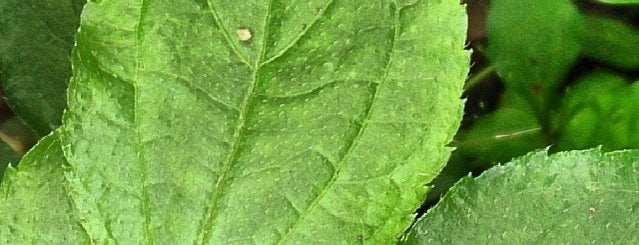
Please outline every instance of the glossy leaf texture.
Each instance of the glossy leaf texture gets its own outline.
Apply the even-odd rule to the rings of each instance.
[[[545,151],[534,152],[502,166],[496,166],[476,178],[466,177],[456,184],[439,203],[419,220],[409,235],[406,244],[562,244],[568,243],[583,244],[597,243],[608,244],[634,244],[639,242],[639,237],[636,232],[639,201],[636,197],[639,192],[639,151],[633,150],[603,153],[600,148],[580,151],[562,152],[548,156]]]
[[[450,148],[446,147],[458,127],[462,111],[461,90],[468,66],[469,53],[463,50],[466,22],[464,7],[453,1],[308,1],[301,3],[278,1],[245,1],[232,3],[216,1],[111,1],[103,0],[85,5],[73,57],[74,73],[69,90],[68,109],[64,116],[60,136],[68,167],[65,171],[65,187],[75,211],[68,216],[82,227],[74,239],[89,238],[93,243],[230,244],[313,244],[392,243],[412,221],[414,211],[424,198],[426,184],[440,171],[449,156]]]
[[[61,124],[62,112],[66,105],[66,89],[72,74],[71,69],[71,52],[73,45],[74,36],[79,25],[79,16],[85,0],[53,0],[49,1],[25,0],[2,0],[0,4],[0,67],[2,75],[2,88],[7,102],[14,112],[20,117],[41,136],[46,135]]]

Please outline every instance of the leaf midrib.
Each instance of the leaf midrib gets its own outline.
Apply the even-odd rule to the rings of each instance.
[[[134,81],[136,82],[133,87],[134,89],[134,111],[133,115],[134,117],[133,122],[135,129],[135,147],[136,159],[141,172],[141,176],[142,180],[141,184],[142,196],[142,203],[141,210],[144,216],[144,239],[146,244],[152,244],[154,240],[151,228],[151,222],[150,199],[149,192],[147,188],[148,182],[148,164],[144,157],[144,148],[142,144],[138,114],[138,109],[143,107],[140,103],[139,95],[140,93],[137,83],[140,79],[140,72],[142,68],[141,59],[140,61],[141,54],[140,52],[143,35],[142,31],[143,31],[142,23],[149,3],[145,0],[140,0],[140,5],[141,3],[138,19],[138,24],[136,28],[135,75]]]
[[[222,164],[222,168],[218,180],[215,185],[213,191],[207,199],[211,202],[206,211],[199,227],[196,244],[203,244],[210,240],[210,231],[213,227],[215,218],[218,210],[216,209],[223,193],[225,183],[228,181],[228,174],[235,164],[246,123],[246,117],[254,104],[255,91],[259,84],[260,68],[264,65],[269,63],[281,55],[280,54],[264,62],[266,50],[266,46],[271,19],[273,0],[268,3],[267,12],[264,21],[264,33],[260,43],[258,56],[252,65],[253,71],[250,83],[247,89],[246,95],[239,109],[238,124],[234,132],[231,142],[230,150]],[[345,164],[339,164],[329,183],[325,186],[320,194],[316,196],[310,206],[305,210],[304,215],[300,216],[294,223],[290,225],[286,233],[279,239],[278,243],[283,243],[293,231],[318,204],[322,198],[332,187],[336,183],[340,168]],[[367,126],[365,122],[369,120],[378,91],[376,88],[371,100],[370,105],[366,111],[364,122],[353,139],[347,143],[347,147],[343,156],[340,162],[343,163],[357,143]],[[398,18],[400,10],[394,8],[395,23],[392,43],[389,50],[390,54],[381,80],[386,80],[392,63],[392,53],[395,47],[395,43],[399,30],[399,22]],[[223,24],[212,4],[209,1],[209,7],[220,29],[224,30],[225,38],[236,54],[242,58],[235,45],[235,42],[231,42],[231,36]]]
[[[198,230],[196,244],[204,244],[210,239],[210,235],[209,231],[212,229],[219,201],[222,194],[224,185],[228,179],[228,174],[236,160],[240,143],[245,129],[246,117],[251,108],[254,103],[255,91],[258,85],[261,63],[264,58],[266,50],[266,46],[271,18],[273,0],[268,2],[267,12],[264,21],[264,33],[260,43],[258,56],[251,67],[253,71],[250,83],[247,89],[246,95],[239,109],[238,120],[238,124],[234,132],[231,142],[230,150],[221,165],[222,167],[219,178],[214,187],[213,191],[207,199],[212,203],[208,206]],[[242,59],[233,42],[231,42],[230,35],[227,28],[223,24],[217,12],[210,1],[209,8],[220,29],[224,31],[227,40],[238,56]],[[246,62],[247,65],[251,63]]]

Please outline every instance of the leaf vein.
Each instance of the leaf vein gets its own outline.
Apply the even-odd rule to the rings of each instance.
[[[341,170],[344,166],[344,161],[351,153],[359,141],[367,127],[369,121],[374,107],[376,103],[379,90],[378,86],[384,84],[383,80],[387,80],[392,62],[392,53],[395,48],[396,39],[399,37],[399,27],[400,23],[397,17],[398,12],[396,9],[395,14],[394,33],[391,41],[388,59],[382,79],[382,82],[378,83],[371,83],[373,90],[370,105],[367,109],[363,122],[359,127],[358,132],[347,144],[346,150],[340,160],[339,164],[337,165],[333,175],[320,194],[314,199],[305,212],[301,214],[297,220],[287,229],[287,233],[282,236],[278,243],[279,244],[283,244],[303,221],[307,218],[311,211],[319,207],[320,201],[337,182],[337,179],[340,174]]]
[[[233,52],[238,58],[242,63],[246,64],[246,65],[255,69],[254,65],[250,64],[249,59],[243,55],[242,55],[237,46],[237,42],[233,41],[234,40],[226,27],[224,25],[218,13],[213,6],[212,0],[208,0],[208,4],[210,12],[213,16],[215,21],[215,23],[221,31],[227,43],[231,48]]]
[[[193,82],[192,79],[187,78],[181,75],[168,72],[164,71],[157,70],[149,71],[148,72],[160,74],[170,76],[177,81],[187,85],[188,87],[192,89],[200,92],[207,96],[211,101],[223,107],[233,111],[236,113],[239,112],[239,108],[224,101],[211,93],[201,86]]]
[[[305,36],[309,29],[310,30],[317,22],[317,21],[323,17],[327,11],[325,10],[328,9],[333,4],[334,0],[330,0],[326,5],[324,11],[321,11],[321,14],[317,15],[316,16],[313,20],[306,28],[296,35],[296,37],[279,52],[266,60],[260,63],[260,65],[264,65],[274,61],[275,60],[282,56],[287,52],[304,36]]]
[[[251,108],[256,95],[256,88],[258,85],[260,66],[260,61],[264,56],[265,52],[266,37],[269,30],[268,25],[270,21],[273,3],[273,0],[268,2],[268,9],[264,21],[264,37],[261,42],[259,53],[254,65],[250,65],[253,69],[252,79],[247,89],[246,95],[240,106],[240,112],[238,116],[238,123],[232,138],[229,152],[221,165],[222,167],[220,174],[212,192],[207,199],[211,201],[205,212],[202,222],[198,230],[198,235],[197,244],[205,244],[209,239],[209,231],[213,226],[216,210],[221,198],[224,185],[229,179],[228,175],[238,155],[242,136],[245,129],[246,117]],[[211,7],[211,2],[208,3]],[[228,32],[226,35],[229,38]]]

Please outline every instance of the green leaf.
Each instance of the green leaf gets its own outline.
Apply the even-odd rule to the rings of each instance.
[[[0,195],[4,198],[0,203],[0,239],[0,244],[85,244],[89,242],[88,238],[78,222],[78,218],[73,212],[72,202],[66,184],[63,170],[67,165],[63,155],[58,133],[54,132],[40,141],[37,146],[24,157],[17,170],[10,166],[7,170],[0,189]]]
[[[576,83],[568,88],[562,108],[561,119],[561,126],[556,144],[552,146],[553,151],[573,149],[583,149],[603,145],[604,150],[615,150],[631,148],[639,148],[639,128],[634,126],[639,115],[639,109],[636,105],[636,99],[639,95],[639,84],[629,84],[628,79],[613,72],[601,70],[588,73],[576,81]]]
[[[549,110],[555,106],[557,96],[556,91],[563,78],[568,72],[580,51],[580,45],[578,38],[582,24],[581,16],[571,0],[540,0],[523,3],[517,0],[493,0],[491,4],[487,21],[488,41],[487,54],[496,70],[503,80],[507,89],[512,89],[516,91],[529,101],[543,127],[547,127],[549,119]]]
[[[635,69],[639,68],[639,51],[636,44],[639,43],[639,31],[628,23],[608,18],[588,14],[585,18],[585,27],[582,34],[580,40],[583,46],[582,55],[619,67],[629,69]]]
[[[51,0],[45,1],[23,0],[2,0],[0,4],[0,65],[4,95],[7,102],[14,112],[19,116],[41,136],[46,135],[61,124],[62,112],[65,106],[65,98],[67,85],[71,75],[71,65],[70,56],[73,45],[73,38],[79,24],[79,13],[86,0]]]
[[[234,244],[314,244],[392,243],[412,221],[414,209],[423,201],[426,190],[423,185],[433,179],[450,155],[447,146],[458,126],[462,111],[462,102],[459,98],[467,71],[469,53],[463,50],[466,21],[464,7],[453,1],[374,2],[314,1],[295,4],[277,1],[199,2],[183,1],[105,1],[88,3],[85,7],[73,57],[74,75],[69,88],[69,105],[61,132],[62,146],[70,167],[65,172],[65,183],[79,224],[93,243]]]
[[[603,154],[600,148],[582,151],[562,152],[549,156],[545,151],[535,152],[515,160],[505,165],[492,168],[477,178],[467,177],[458,182],[443,199],[440,203],[421,218],[409,234],[407,244],[588,244],[592,243],[613,244],[636,244],[639,240],[636,230],[639,224],[636,218],[639,214],[637,195],[639,191],[639,151],[633,150],[608,153]]]

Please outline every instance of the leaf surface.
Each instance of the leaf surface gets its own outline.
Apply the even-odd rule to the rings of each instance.
[[[3,198],[0,202],[0,244],[85,244],[89,241],[73,211],[71,199],[65,184],[64,169],[67,165],[63,155],[58,133],[55,132],[44,138],[24,157],[18,169],[11,166],[7,168],[0,190],[0,194]]]
[[[80,240],[86,237],[93,243],[230,244],[314,244],[391,243],[413,220],[412,212],[423,200],[426,190],[423,185],[431,180],[442,167],[449,155],[447,145],[458,126],[463,105],[459,97],[467,70],[468,54],[463,48],[466,20],[463,7],[452,1],[394,1],[388,2],[310,1],[295,4],[282,1],[246,1],[231,3],[216,1],[104,1],[89,2],[85,7],[73,57],[74,75],[69,87],[68,106],[60,133],[61,146],[68,163],[63,184],[74,212],[59,214],[82,227],[64,235]],[[34,190],[8,194],[8,200],[34,195]],[[25,217],[27,209],[16,208],[15,217]],[[33,152],[44,151],[43,142]],[[29,178],[39,172],[15,178]]]
[[[7,102],[14,112],[20,117],[41,136],[46,135],[61,124],[62,112],[66,105],[65,98],[67,85],[71,75],[71,61],[70,56],[73,45],[74,36],[79,24],[79,16],[85,0],[52,0],[44,1],[22,0],[2,0],[0,4],[0,68],[2,75],[3,92]]]
[[[634,244],[639,242],[639,237],[635,231],[639,224],[636,218],[639,214],[637,195],[639,191],[639,151],[633,150],[604,153],[599,149],[578,151],[562,152],[548,156],[545,151],[534,152],[513,161],[503,166],[496,166],[476,178],[466,177],[456,184],[436,207],[432,209],[419,220],[408,237],[407,244],[559,244],[571,243]]]

